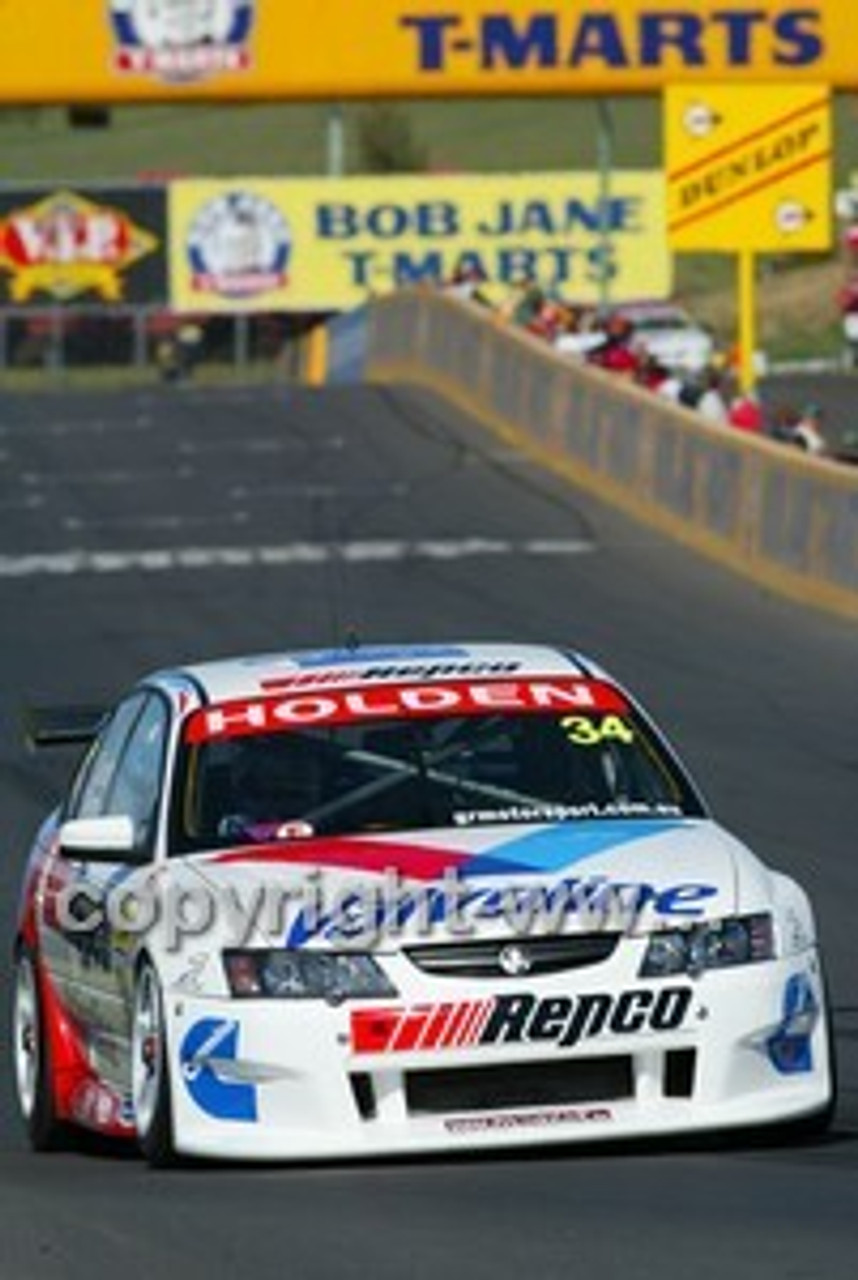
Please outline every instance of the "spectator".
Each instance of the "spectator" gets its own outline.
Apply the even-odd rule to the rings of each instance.
[[[728,415],[727,406],[721,388],[721,375],[718,370],[711,368],[705,371],[702,384],[702,393],[697,405],[697,410],[706,421],[714,425],[726,425],[728,421]]]
[[[764,416],[757,393],[752,389],[746,393],[735,396],[729,407],[728,420],[730,425],[740,430],[757,434],[762,433],[764,426]]]
[[[506,322],[517,324],[521,322],[522,310],[527,291],[532,287],[533,282],[527,277],[522,277],[512,282],[509,294],[504,298],[498,309],[499,318]]]
[[[555,350],[565,355],[574,355],[583,358],[604,343],[604,332],[596,311],[578,306],[567,306],[564,320],[554,339]]]
[[[696,407],[697,399],[694,400],[694,405],[688,406],[683,397],[685,386],[682,378],[676,371],[671,371],[668,377],[657,386],[656,393],[661,397],[674,404],[684,404],[689,407]]]
[[[543,296],[541,303],[526,327],[528,331],[549,341],[553,342],[563,323],[563,307],[559,302],[547,296]]]
[[[801,449],[810,454],[818,456],[827,453],[827,445],[822,426],[822,409],[813,403],[805,406],[801,416],[793,428],[793,442]]]
[[[176,334],[176,343],[180,377],[191,378],[201,355],[204,339],[203,328],[193,320],[189,320],[182,323],[179,327]]]
[[[602,344],[587,354],[591,363],[609,371],[634,375],[638,366],[638,357],[631,346],[632,324],[623,317],[615,315],[609,318],[605,327],[605,338]]]
[[[848,367],[855,368],[858,364],[858,277],[853,277],[840,292],[838,299],[841,312],[845,363]]]
[[[822,426],[822,412],[818,405],[808,403],[800,414],[789,408],[781,410],[772,431],[773,438],[798,448],[807,453],[817,456],[828,453],[828,448]]]
[[[165,335],[159,340],[155,349],[155,362],[162,381],[171,383],[177,381],[181,376],[181,369],[178,348],[175,338],[171,335]]]
[[[545,299],[543,291],[539,285],[531,278],[523,281],[517,298],[514,302],[511,317],[513,323],[523,327],[528,327],[536,320],[543,306]]]
[[[643,348],[639,354],[637,367],[635,373],[635,380],[644,387],[655,392],[659,392],[664,383],[671,379],[671,371],[655,357]]]
[[[457,266],[444,290],[450,295],[488,305],[488,300],[480,288],[486,283],[486,276],[481,267],[475,263],[465,263]]]

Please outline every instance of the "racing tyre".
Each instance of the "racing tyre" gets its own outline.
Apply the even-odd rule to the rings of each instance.
[[[138,972],[133,1009],[132,1042],[132,1093],[138,1144],[149,1165],[158,1169],[176,1164],[165,1026],[161,988],[155,971],[149,960],[143,960]]]
[[[30,946],[22,945],[18,952],[15,965],[13,1000],[13,1049],[16,1093],[19,1109],[24,1122],[30,1146],[36,1151],[56,1150],[64,1145],[68,1132],[66,1125],[57,1118],[52,1079],[50,1037],[47,1029],[37,961]]]

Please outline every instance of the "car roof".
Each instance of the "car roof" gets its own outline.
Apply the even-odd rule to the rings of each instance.
[[[605,673],[598,665],[574,651],[546,645],[474,642],[470,643],[387,645],[356,645],[333,649],[299,650],[250,655],[200,663],[156,674],[155,681],[191,680],[204,701],[221,702],[281,692],[327,687],[358,688],[382,683],[439,682],[452,679],[551,676],[605,677]]]
[[[661,317],[674,317],[688,325],[694,323],[687,311],[678,304],[667,302],[653,302],[628,304],[617,308],[619,314],[633,321]]]

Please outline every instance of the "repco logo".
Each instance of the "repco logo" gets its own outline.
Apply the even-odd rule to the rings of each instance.
[[[531,994],[504,995],[469,1001],[357,1010],[351,1016],[351,1051],[378,1054],[472,1048],[502,1044],[532,1044],[551,1043],[562,1049],[602,1034],[627,1035],[644,1031],[667,1032],[679,1029],[686,1019],[693,994],[689,987],[667,986],[657,990],[633,989],[614,995],[603,993],[539,998]]]
[[[615,997],[604,993],[588,994],[577,997],[556,996],[539,999],[530,994],[499,996],[482,1033],[480,1044],[553,1042],[559,1047],[568,1047],[604,1032],[620,1035],[643,1031],[670,1031],[678,1029],[684,1021],[692,996],[691,989],[684,987],[666,987],[656,992],[646,989],[624,991]]]

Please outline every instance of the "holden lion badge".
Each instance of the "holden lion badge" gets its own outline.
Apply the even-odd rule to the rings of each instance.
[[[517,944],[508,944],[501,949],[498,956],[498,962],[502,971],[509,976],[522,976],[530,971],[532,964],[530,956],[525,948]]]

